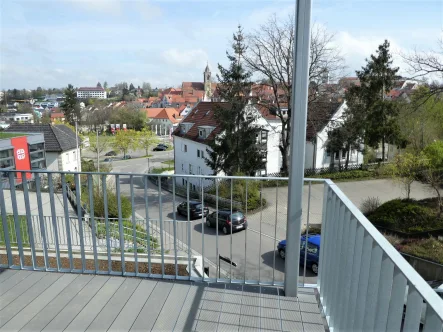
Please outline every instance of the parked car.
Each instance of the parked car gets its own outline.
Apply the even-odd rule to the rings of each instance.
[[[154,151],[166,151],[168,149],[168,145],[161,143],[157,145],[153,150]]]
[[[112,162],[113,160],[113,158],[106,158],[105,157],[104,162]]]
[[[115,156],[118,154],[114,151],[110,151],[106,153],[105,156]]]
[[[307,256],[306,263],[309,268],[316,274],[318,273],[318,267],[320,251],[320,243],[321,235],[308,235],[308,237],[304,236],[301,236],[300,251],[300,264],[304,264],[305,254],[305,247],[307,244]],[[286,240],[283,240],[278,243],[277,248],[278,253],[281,258],[285,259],[286,244]]]
[[[224,234],[230,234],[232,228],[232,232],[243,230],[247,229],[248,223],[245,215],[240,211],[236,210],[232,211],[232,215],[230,210],[218,210],[218,228],[222,230]],[[207,227],[217,227],[217,212],[212,212],[214,213],[209,214],[206,220]]]
[[[126,160],[131,159],[133,158],[129,155],[126,155],[122,157],[122,160]]]
[[[201,202],[197,201],[189,201],[189,212],[190,216],[189,217],[190,219],[194,219],[202,217],[202,206]],[[188,206],[186,201],[181,203],[177,206],[177,213],[181,215],[186,216],[188,215]],[[209,210],[206,206],[204,209],[204,217],[207,217],[209,213]]]

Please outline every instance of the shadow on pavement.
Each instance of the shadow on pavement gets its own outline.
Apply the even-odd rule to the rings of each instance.
[[[273,268],[274,260],[274,256],[275,258],[275,268],[277,271],[284,272],[285,268],[285,261],[280,257],[279,256],[277,252],[273,250],[262,254],[261,256],[262,258],[262,263],[272,268]],[[306,277],[316,277],[316,274],[313,273],[311,269],[307,267],[306,270]],[[304,270],[303,266],[304,265],[300,264],[299,271],[299,276],[303,276]]]

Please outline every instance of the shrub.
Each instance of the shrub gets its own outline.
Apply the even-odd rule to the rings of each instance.
[[[324,178],[334,180],[356,179],[369,178],[374,177],[375,175],[374,171],[364,170],[349,170],[351,171],[346,171],[329,173],[319,174],[315,176],[319,178]]]
[[[361,212],[365,215],[374,211],[381,205],[381,203],[378,197],[369,197],[364,200],[363,201],[360,207]]]
[[[402,244],[396,246],[397,250],[408,254],[439,263],[439,264],[443,264],[443,242],[431,237],[431,238],[414,241],[407,241]]]
[[[247,187],[247,207],[248,211],[257,209],[266,206],[266,200],[263,198],[261,198],[260,187],[260,181],[256,180],[239,180],[235,179],[237,180],[233,180],[232,199],[236,201],[241,203],[243,211],[246,209],[246,181],[248,182]],[[219,196],[231,200],[231,185],[230,181],[226,182],[222,182],[219,186]]]
[[[375,211],[368,213],[367,217],[374,225],[401,232],[410,233],[421,232],[441,228],[442,224],[438,219],[434,210],[428,207],[422,205],[418,202],[414,200],[406,200],[396,199],[387,202],[378,207]]]
[[[118,212],[117,195],[111,190],[107,190],[107,196],[108,218],[118,218]],[[94,216],[104,218],[104,201],[102,192],[98,190],[94,190]],[[121,196],[121,202],[122,218],[129,218],[132,213],[132,206],[130,200],[125,196]],[[85,196],[87,195],[84,191],[83,195],[82,200],[87,203],[87,206],[89,206],[89,199]]]

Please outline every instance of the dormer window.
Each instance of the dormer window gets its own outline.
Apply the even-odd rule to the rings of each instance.
[[[198,127],[199,139],[206,139],[211,133],[215,128],[216,127],[210,126],[200,126]]]

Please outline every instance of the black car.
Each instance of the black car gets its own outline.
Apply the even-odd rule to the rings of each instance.
[[[232,232],[238,231],[240,230],[247,229],[248,226],[246,216],[240,211],[232,211],[232,215],[230,210],[218,210],[218,227],[222,230],[224,234],[230,234],[232,228]],[[209,227],[216,227],[217,223],[217,212],[212,212],[214,213],[209,214],[206,220],[206,225]]]
[[[203,217],[202,216],[202,206],[201,202],[197,201],[190,201],[189,204],[189,209],[190,219],[194,219]],[[177,207],[177,213],[184,216],[187,216],[188,210],[187,202],[181,202]],[[204,217],[208,216],[209,212],[209,210],[206,206],[204,209]]]
[[[168,148],[168,146],[164,144],[159,144],[152,150],[155,151],[166,151]]]
[[[104,162],[113,162],[113,158],[106,158],[105,157]]]
[[[109,152],[104,155],[106,156],[115,156],[118,154],[114,151],[109,151]]]

